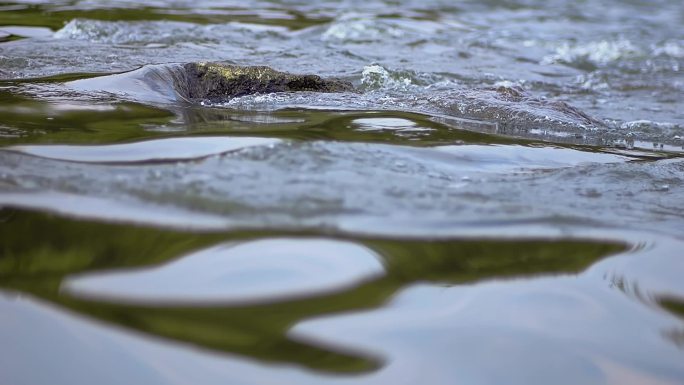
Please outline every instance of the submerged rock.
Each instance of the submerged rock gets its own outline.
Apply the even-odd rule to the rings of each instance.
[[[353,85],[349,82],[343,80],[331,78],[327,79],[316,75],[304,74],[304,75],[281,72],[265,66],[241,66],[219,63],[189,63],[182,65],[183,75],[175,81],[177,90],[184,98],[191,100],[208,100],[212,102],[224,102],[236,97],[254,94],[263,94],[279,92],[296,92],[300,91],[321,92],[343,92],[354,91]]]
[[[64,84],[71,89],[89,93],[105,93],[107,98],[114,94],[131,101],[165,105],[192,104],[221,104],[240,97],[281,92],[312,92],[321,93],[354,92],[340,97],[333,95],[293,95],[269,101],[269,108],[277,109],[306,104],[310,100],[314,105],[340,109],[393,110],[410,111],[450,118],[463,118],[484,123],[479,125],[472,130],[521,137],[529,137],[557,142],[582,144],[601,143],[615,135],[607,124],[564,102],[539,97],[517,86],[504,86],[484,88],[470,88],[456,85],[452,88],[417,92],[413,89],[372,89],[356,88],[348,81],[308,74],[296,74],[278,71],[266,66],[241,66],[225,63],[186,63],[149,65],[130,72],[76,80]],[[221,120],[227,119],[216,109],[201,110],[169,107],[182,114],[186,122]],[[233,108],[252,109],[256,100],[248,97],[230,104]]]
[[[568,129],[584,130],[589,129],[606,129],[607,127],[604,122],[565,102],[541,98],[531,94],[519,87],[500,86],[493,88],[465,89],[455,89],[450,92],[451,99],[447,104],[448,114],[471,119],[496,122],[500,130],[525,131],[532,129],[545,129],[566,131]]]

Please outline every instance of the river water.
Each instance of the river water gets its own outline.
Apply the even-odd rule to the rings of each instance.
[[[684,30],[684,3],[677,1],[316,1],[234,1],[14,0],[0,6],[0,384],[521,384],[684,384]],[[266,65],[282,71],[341,78],[352,82],[359,92],[256,94],[221,102],[187,102],[173,83],[179,62],[220,61],[241,65]]]

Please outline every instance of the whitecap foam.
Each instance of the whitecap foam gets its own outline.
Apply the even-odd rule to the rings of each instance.
[[[413,87],[431,84],[433,82],[421,79],[421,75],[411,71],[406,71],[390,70],[378,64],[374,63],[364,67],[361,74],[361,88],[368,91],[383,89],[396,89],[403,90]]]
[[[674,58],[684,58],[684,41],[668,40],[656,46],[653,50],[653,55],[665,55]]]
[[[336,41],[355,42],[372,41],[379,40],[383,38],[395,38],[403,36],[405,32],[395,26],[373,18],[368,18],[357,16],[348,16],[342,18],[334,24],[330,25],[326,31],[322,34],[321,39],[325,41]]]
[[[638,47],[628,40],[617,40],[613,41],[607,40],[593,41],[577,44],[573,44],[566,42],[557,47],[554,54],[545,56],[542,60],[542,64],[546,64],[563,63],[571,65],[580,65],[587,61],[597,66],[603,66],[619,60],[632,57],[637,56],[642,54],[642,50]]]
[[[246,34],[260,35],[266,33],[281,33],[288,30],[284,27],[260,25],[253,25],[245,23],[232,23],[208,25],[200,25],[187,22],[171,21],[107,21],[84,19],[73,19],[62,28],[54,33],[53,37],[57,39],[82,40],[94,43],[156,47],[184,43],[217,44],[227,39],[236,40]]]
[[[321,38],[325,42],[350,43],[381,42],[391,40],[405,40],[414,41],[432,38],[441,33],[452,30],[463,30],[466,26],[456,21],[444,21],[422,20],[407,18],[385,18],[372,15],[352,13],[341,16],[322,33]]]

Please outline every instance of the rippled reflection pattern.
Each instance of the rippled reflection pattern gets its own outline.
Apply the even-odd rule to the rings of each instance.
[[[682,1],[439,1],[239,1],[16,0],[0,4],[0,385],[79,384],[438,384],[679,385],[684,383],[684,211],[683,6]],[[290,74],[314,74],[292,87],[258,72],[260,84],[241,83],[239,92],[220,93],[225,81],[209,92],[191,93],[199,62],[268,67]],[[317,75],[338,87],[321,88]],[[211,65],[224,77],[226,66]]]

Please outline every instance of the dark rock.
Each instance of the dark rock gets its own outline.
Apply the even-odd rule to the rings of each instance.
[[[316,75],[303,75],[281,72],[265,66],[241,66],[218,63],[189,63],[183,65],[184,75],[181,79],[176,79],[176,87],[178,92],[189,100],[208,100],[214,102],[224,102],[236,97],[254,94],[263,94],[279,92],[297,92],[301,91],[318,92],[345,92],[354,91],[353,85],[349,82],[335,78],[326,79]]]

